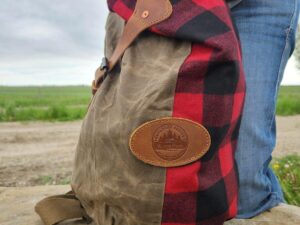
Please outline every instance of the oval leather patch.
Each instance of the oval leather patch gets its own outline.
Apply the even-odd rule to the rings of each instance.
[[[132,152],[137,158],[148,164],[163,167],[173,167],[185,165],[195,161],[202,157],[209,149],[211,142],[210,134],[205,127],[200,124],[190,120],[181,118],[171,117],[166,117],[151,121],[150,121],[141,125],[132,133],[129,141],[129,145]]]

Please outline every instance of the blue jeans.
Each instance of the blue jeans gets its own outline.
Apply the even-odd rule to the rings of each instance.
[[[269,167],[272,152],[275,146],[276,138],[276,125],[275,116],[276,102],[278,91],[286,64],[288,59],[292,53],[295,46],[295,36],[299,12],[299,6],[300,0],[244,0],[239,4],[232,8],[232,15],[237,27],[240,36],[242,48],[247,87],[245,105],[238,142],[236,157],[240,180],[240,184],[238,214],[237,218],[250,218],[262,212],[275,206],[284,201],[283,194],[279,183],[273,172]]]

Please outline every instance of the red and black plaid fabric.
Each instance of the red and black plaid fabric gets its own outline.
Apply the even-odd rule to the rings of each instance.
[[[238,195],[238,180],[234,157],[245,94],[245,84],[241,58],[241,52],[238,38],[227,6],[224,0],[172,0],[173,12],[170,18],[163,22],[150,28],[151,32],[170,37],[190,41],[192,46],[190,55],[186,59],[179,71],[174,101],[173,116],[190,119],[204,125],[211,135],[212,144],[207,154],[197,162],[181,167],[167,169],[164,202],[162,216],[162,225],[219,225],[236,215]],[[137,0],[108,0],[109,9],[127,20],[132,14]]]

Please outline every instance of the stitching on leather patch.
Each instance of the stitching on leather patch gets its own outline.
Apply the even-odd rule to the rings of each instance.
[[[201,158],[209,149],[211,142],[210,135],[205,127],[200,124],[188,119],[172,117],[166,117],[154,120],[144,123],[133,131],[129,140],[129,147],[133,154],[139,159],[144,162],[155,166],[166,167],[173,167],[185,165],[193,162]]]

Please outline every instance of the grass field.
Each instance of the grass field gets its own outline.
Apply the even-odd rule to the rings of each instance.
[[[0,89],[0,121],[25,121],[42,120],[51,121],[55,120],[60,121],[65,121],[81,119],[86,112],[87,107],[91,95],[90,88],[86,86],[48,87],[6,87],[2,86]]]
[[[36,120],[53,121],[67,121],[81,119],[85,115],[88,103],[91,95],[90,88],[86,86],[47,87],[10,87],[0,86],[0,121],[32,121]],[[277,115],[289,115],[300,114],[300,86],[293,86],[285,87],[287,86],[281,88],[278,99],[277,110]]]
[[[300,86],[282,86],[279,93],[277,105],[277,114],[280,115],[286,116],[287,115],[293,115],[300,114]]]

